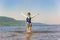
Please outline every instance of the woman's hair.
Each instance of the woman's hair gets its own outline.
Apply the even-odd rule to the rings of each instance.
[[[29,11],[27,14],[27,15],[31,15]]]

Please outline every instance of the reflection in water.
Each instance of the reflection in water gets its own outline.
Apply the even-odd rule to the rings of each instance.
[[[30,40],[30,39],[32,35],[32,33],[26,33],[26,40]]]

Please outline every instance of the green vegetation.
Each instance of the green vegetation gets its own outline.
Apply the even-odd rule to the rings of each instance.
[[[12,18],[0,16],[0,26],[24,26],[25,25],[25,21],[23,20],[24,21],[20,20],[17,20]]]

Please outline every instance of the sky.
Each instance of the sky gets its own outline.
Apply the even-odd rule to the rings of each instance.
[[[49,24],[60,24],[60,0],[0,0],[0,16],[5,16],[15,18],[17,20],[25,20],[25,19],[21,14],[21,12],[26,15],[28,11],[29,12],[30,12],[32,16],[39,13],[39,15],[37,15],[34,19],[33,17],[32,22],[39,22]]]

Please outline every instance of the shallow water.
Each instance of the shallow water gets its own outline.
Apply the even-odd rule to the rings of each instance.
[[[0,40],[60,40],[60,26],[33,26],[32,29],[32,33],[26,33],[26,29],[25,26],[0,26]]]

